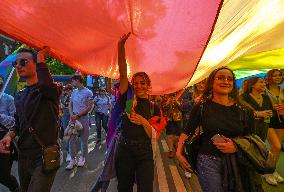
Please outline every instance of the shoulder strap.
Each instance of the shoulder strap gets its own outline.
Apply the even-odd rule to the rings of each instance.
[[[40,146],[44,149],[46,146],[42,141],[37,134],[35,129],[31,126],[31,125],[30,123],[30,127],[29,130],[31,134],[32,132],[32,134]],[[59,137],[59,125],[58,118],[54,115],[56,122],[57,126],[56,130],[57,128],[56,132],[57,130],[57,140]],[[53,108],[52,109],[52,105],[51,107],[52,113],[55,114],[55,112]],[[47,101],[51,104],[53,103],[51,101]]]
[[[199,128],[198,134],[199,136],[203,133],[202,126],[201,126],[204,113],[204,106],[205,102],[204,101],[200,101],[200,111],[199,122],[199,126],[198,130]]]
[[[41,141],[37,135],[35,130],[32,126],[31,122],[37,112],[37,110],[39,106],[39,104],[41,100],[41,95],[37,103],[36,104],[34,109],[29,119],[27,118],[25,113],[22,114],[22,116],[27,124],[28,124],[28,128],[29,126],[28,130],[34,137],[38,143],[42,148],[45,148],[45,146],[42,141]],[[24,109],[24,104],[22,106]]]

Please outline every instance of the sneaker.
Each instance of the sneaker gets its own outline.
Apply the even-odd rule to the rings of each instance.
[[[83,167],[85,164],[85,158],[81,156],[80,156],[79,160],[77,165],[79,166],[77,167]]]
[[[264,174],[263,176],[266,182],[271,185],[278,185],[277,181],[276,180],[273,175],[274,174]]]
[[[175,154],[173,151],[169,151],[168,154],[168,158],[174,158]]]
[[[284,181],[283,177],[282,176],[281,177],[279,173],[275,171],[273,174],[273,176],[278,183],[283,183]]]
[[[71,156],[68,152],[66,158],[66,162],[70,162],[71,160]]]
[[[68,170],[72,170],[76,165],[76,161],[77,160],[71,159],[69,163],[66,167],[65,169]]]

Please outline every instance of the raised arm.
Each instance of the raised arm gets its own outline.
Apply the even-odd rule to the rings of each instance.
[[[38,78],[40,85],[48,86],[49,87],[53,86],[53,80],[49,71],[47,64],[45,63],[45,59],[50,53],[50,48],[46,47],[44,48],[38,52],[37,57],[37,70]]]
[[[118,43],[118,62],[120,78],[120,89],[119,87],[120,94],[122,94],[126,92],[128,88],[127,68],[127,66],[125,56],[125,48],[124,46],[126,41],[130,35],[131,33],[129,32],[128,34],[124,34],[121,38]]]

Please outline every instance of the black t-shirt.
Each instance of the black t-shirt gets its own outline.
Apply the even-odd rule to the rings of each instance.
[[[41,140],[45,145],[53,145],[57,143],[57,126],[59,103],[59,99],[61,92],[61,88],[54,84],[47,67],[45,63],[37,64],[37,73],[39,82],[33,85],[28,86],[15,97],[16,114],[15,115],[16,122],[15,127],[16,132],[20,136],[18,142],[18,146],[20,150],[20,155],[27,157],[36,157],[41,156],[41,147],[34,138],[34,136],[28,131],[29,123],[26,122],[29,121],[34,129]]]
[[[150,140],[142,125],[137,125],[131,122],[128,118],[126,114],[123,114],[122,118],[121,131],[123,137],[130,140],[142,141],[145,140]],[[137,101],[137,105],[134,109],[136,113],[137,113],[146,119],[150,119],[152,115],[151,116],[151,111],[150,102],[148,98],[142,98],[136,97]],[[127,92],[120,96],[119,100],[121,100],[123,106],[125,109],[125,106],[127,98]],[[155,108],[153,116],[154,115],[159,115],[159,113],[156,107]]]
[[[184,129],[184,133],[188,135],[195,130],[197,126],[201,124],[203,131],[201,143],[201,147],[199,153],[204,154],[216,156],[221,156],[222,154],[213,144],[211,138],[216,134],[224,135],[226,137],[231,138],[243,135],[251,131],[246,129],[246,127],[250,127],[254,126],[253,123],[253,117],[249,113],[245,124],[243,119],[241,110],[239,105],[225,106],[221,105],[210,100],[203,104],[202,117],[201,117],[201,110],[200,103],[194,106],[191,112],[190,118],[188,124]]]

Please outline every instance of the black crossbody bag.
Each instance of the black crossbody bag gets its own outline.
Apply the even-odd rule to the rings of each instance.
[[[34,138],[37,142],[42,148],[42,166],[43,172],[48,173],[59,169],[60,165],[60,148],[58,143],[51,145],[48,146],[44,144],[37,134],[35,129],[32,127],[31,122],[31,121],[36,113],[40,102],[41,100],[41,98],[40,98],[36,105],[36,106],[29,120],[27,119],[25,114],[22,114],[26,122],[28,123],[29,127],[28,131],[32,134]],[[58,125],[57,127],[57,136],[59,133],[59,129],[58,131],[59,126]],[[55,113],[51,106],[51,108],[54,115]],[[58,122],[57,120],[57,126],[58,124]],[[57,119],[56,116],[55,119]]]

